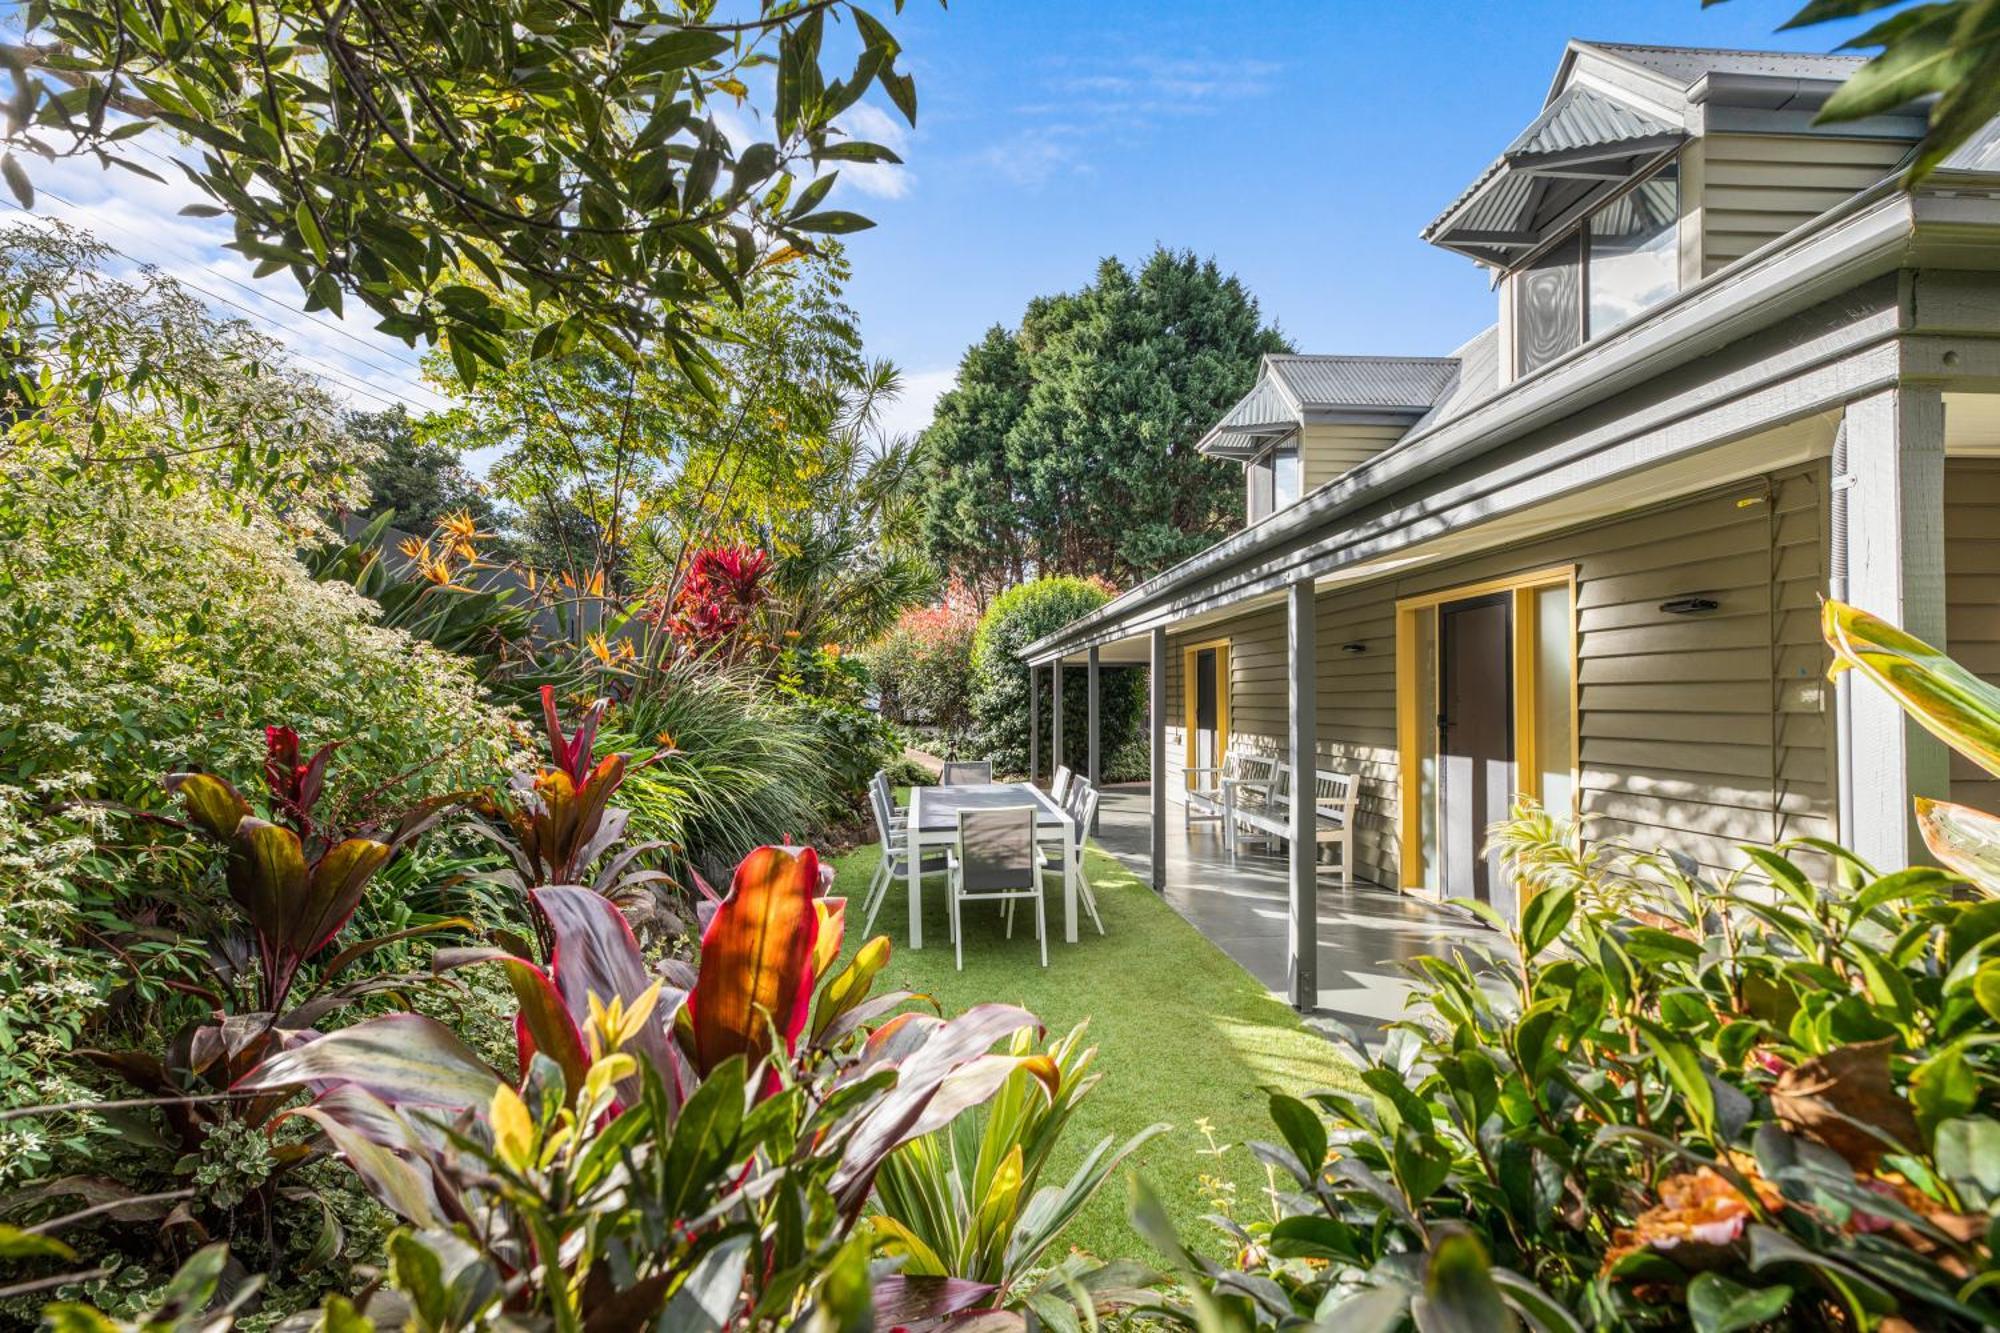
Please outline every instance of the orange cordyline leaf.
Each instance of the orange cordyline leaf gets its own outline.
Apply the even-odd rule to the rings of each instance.
[[[704,932],[697,983],[689,999],[696,1064],[704,1075],[732,1055],[745,1055],[753,1064],[769,1053],[773,1028],[790,1049],[804,1025],[812,995],[823,916],[818,899],[821,880],[818,856],[811,848],[794,849],[766,846],[755,850],[738,865],[729,891]],[[838,929],[837,911],[828,926]]]

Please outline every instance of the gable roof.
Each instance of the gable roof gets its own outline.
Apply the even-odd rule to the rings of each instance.
[[[1604,53],[1658,75],[1686,89],[1711,73],[1809,80],[1843,81],[1866,62],[1867,57],[1805,52],[1801,53],[1710,48],[1689,48],[1580,40],[1572,45]]]
[[[1263,359],[1271,374],[1285,387],[1293,401],[1304,411],[1350,408],[1426,408],[1434,403],[1458,364],[1451,357],[1424,357],[1270,354]]]
[[[1496,267],[1511,266],[1557,229],[1645,171],[1704,124],[1704,113],[1722,103],[1803,117],[1803,123],[1867,58],[1856,56],[1664,46],[1574,40],[1568,43],[1541,112],[1421,234],[1422,239]]]
[[[1288,354],[1265,354],[1255,386],[1199,441],[1198,450],[1213,457],[1248,459],[1308,423],[1363,419],[1415,420],[1427,414],[1456,383],[1459,366],[1457,358]]]

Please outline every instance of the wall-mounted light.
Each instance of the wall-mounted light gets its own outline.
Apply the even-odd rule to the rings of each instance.
[[[1367,645],[1362,642],[1351,642],[1341,645],[1341,652],[1349,654],[1363,654],[1367,652]]]
[[[1664,613],[1678,615],[1692,615],[1708,613],[1719,609],[1719,602],[1712,598],[1701,596],[1684,596],[1660,603],[1658,610]]]

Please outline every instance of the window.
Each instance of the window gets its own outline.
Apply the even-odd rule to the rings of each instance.
[[[1298,501],[1303,493],[1301,457],[1297,441],[1293,440],[1264,453],[1246,466],[1247,499],[1246,510],[1248,522],[1254,523]]]
[[[1281,509],[1298,501],[1302,494],[1301,456],[1298,444],[1294,442],[1275,449],[1272,456],[1273,482],[1273,510]]]
[[[1517,280],[1517,339],[1522,373],[1533,370],[1575,348],[1582,340],[1580,257],[1580,236],[1572,233],[1528,265]]]
[[[1675,293],[1678,279],[1677,239],[1679,204],[1677,164],[1670,164],[1593,215],[1587,227],[1589,252],[1586,282],[1589,297],[1588,330],[1591,337],[1621,325]]]
[[[1246,513],[1248,522],[1254,523],[1269,515],[1273,510],[1273,470],[1269,453],[1246,465],[1247,492]]]
[[[1523,375],[1573,350],[1586,339],[1606,333],[1672,296],[1678,284],[1679,165],[1671,161],[1597,211],[1514,274],[1516,361]]]

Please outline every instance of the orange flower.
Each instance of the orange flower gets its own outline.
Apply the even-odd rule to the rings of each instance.
[[[1689,1261],[1684,1267],[1703,1267],[1704,1252],[1727,1246],[1740,1239],[1757,1210],[1736,1184],[1710,1166],[1702,1166],[1691,1172],[1676,1173],[1661,1181],[1658,1204],[1641,1213],[1631,1228],[1618,1230],[1604,1260],[1603,1271],[1607,1272],[1624,1256],[1645,1249],[1683,1251],[1675,1258]],[[1756,1173],[1753,1161],[1742,1154],[1731,1154],[1732,1162],[1766,1212],[1776,1212],[1785,1205],[1778,1189]]]

